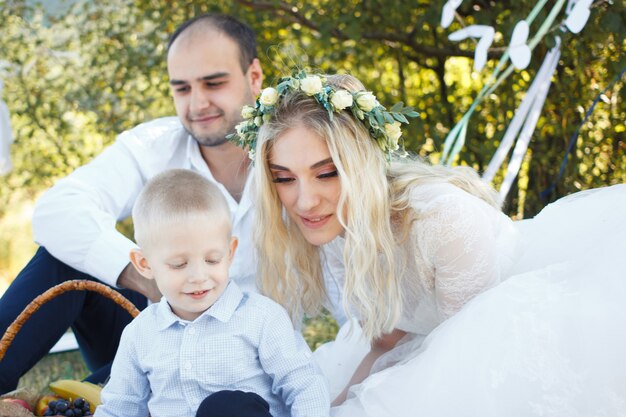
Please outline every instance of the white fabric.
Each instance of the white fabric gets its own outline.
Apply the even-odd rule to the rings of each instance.
[[[236,202],[222,184],[215,181],[200,153],[198,145],[186,132],[177,117],[158,119],[138,126],[119,135],[116,141],[91,162],[79,168],[67,177],[60,180],[37,201],[33,218],[33,233],[36,242],[44,247],[54,256],[71,266],[114,286],[119,275],[129,261],[129,250],[137,246],[115,229],[116,222],[129,216],[137,196],[144,185],[149,179],[167,169],[180,168],[190,169],[199,173],[215,183],[226,197],[232,215],[233,235],[239,237],[239,246],[229,271],[231,278],[246,291],[257,291],[254,279],[256,263],[251,234],[253,222],[253,216],[249,179],[240,202]]]
[[[528,146],[540,115],[552,81],[551,81],[560,57],[560,48],[561,42],[559,37],[556,37],[556,46],[551,49],[545,58],[545,62],[540,69],[536,79],[539,84],[538,88],[534,92],[531,107],[528,111],[523,127],[519,135],[512,155],[508,165],[506,174],[499,190],[501,201],[504,201],[521,167],[524,156],[526,155]]]
[[[4,101],[0,99],[0,176],[9,173],[13,167],[10,156],[10,146],[13,142],[13,138],[8,107]],[[0,79],[0,96],[1,98],[3,87],[3,83]]]
[[[271,414],[276,417],[328,417],[330,403],[325,380],[311,359],[308,347],[299,343],[286,311],[271,300],[258,294],[243,294],[235,283],[231,282],[216,303],[193,322],[183,321],[173,314],[166,300],[148,307],[125,329],[112,367],[111,378],[102,391],[102,404],[96,411],[96,417],[115,416],[146,417],[194,416],[201,402],[210,394],[224,390],[239,390],[256,393],[269,403]]]
[[[623,359],[626,345],[626,261],[623,250],[626,233],[626,184],[574,194],[547,207],[533,219],[514,223],[495,209],[448,185],[427,185],[416,191],[413,205],[419,216],[413,227],[412,251],[417,262],[409,264],[404,283],[410,296],[406,298],[403,318],[399,326],[410,333],[393,349],[374,364],[372,376],[353,388],[345,404],[330,411],[334,417],[481,416],[626,416],[626,363]],[[346,362],[353,347],[342,340],[313,354],[320,363]],[[326,256],[339,262],[342,242],[338,239],[325,248]],[[337,373],[354,371],[345,367],[326,367],[325,371],[330,381],[346,377]],[[363,340],[354,351],[362,355]]]
[[[460,309],[469,298],[497,284],[500,280],[501,271],[510,265],[517,232],[509,218],[483,201],[449,184],[431,184],[415,189],[412,195],[414,208],[418,218],[412,229],[409,250],[414,256],[410,257],[403,279],[406,288],[404,313],[397,327],[405,331],[426,335],[440,323]],[[339,288],[343,288],[344,280],[343,250],[344,239],[339,237],[323,247],[323,256],[327,261],[326,287],[333,287],[331,281],[336,281]],[[335,297],[335,304],[330,307],[331,313],[342,312],[341,297]]]
[[[523,126],[529,115],[532,111],[540,113],[545,99],[545,94],[540,94],[540,90],[548,90],[554,70],[553,66],[555,57],[557,62],[560,55],[560,40],[559,46],[551,49],[545,58],[536,76],[516,111],[514,116],[506,130],[498,148],[494,154],[482,176],[484,181],[490,183],[493,179],[503,163]],[[533,124],[525,129],[529,132],[526,136],[530,137],[536,124],[536,120]],[[526,147],[523,148],[522,157],[525,153]],[[539,102],[537,97],[544,97]],[[519,169],[514,172],[516,176]]]

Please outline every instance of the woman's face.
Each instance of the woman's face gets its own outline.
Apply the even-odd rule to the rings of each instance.
[[[298,227],[308,242],[317,246],[327,243],[343,232],[343,228],[339,222],[337,215],[337,209],[341,188],[337,170],[333,162],[326,142],[320,137],[311,131],[303,127],[296,127],[287,131],[276,139],[270,153],[269,167],[277,193],[290,218]]]

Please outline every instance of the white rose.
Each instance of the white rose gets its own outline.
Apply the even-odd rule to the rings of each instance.
[[[235,128],[238,135],[242,135],[243,133],[243,131],[247,124],[246,122],[242,122],[242,123],[237,124]]]
[[[244,105],[241,111],[241,116],[245,119],[251,119],[254,114],[255,108],[247,105]]]
[[[275,104],[277,102],[278,98],[278,91],[272,87],[268,87],[262,91],[261,95],[259,99],[260,103],[264,105],[265,106],[271,106]]]
[[[386,135],[390,138],[393,144],[392,149],[395,150],[398,148],[398,141],[402,134],[401,123],[397,121],[393,121],[395,122],[391,124],[386,124],[384,125]]]
[[[310,96],[319,93],[322,89],[322,79],[318,76],[308,76],[300,81],[300,89],[305,93]]]
[[[331,96],[330,101],[336,110],[342,110],[349,107],[353,106],[353,97],[351,93],[345,90],[338,90]]]
[[[356,99],[357,103],[361,110],[368,112],[378,106],[379,104],[375,96],[370,92],[363,92],[358,94]]]
[[[263,124],[263,120],[261,116],[256,116],[254,120],[254,124],[258,127],[259,127]]]

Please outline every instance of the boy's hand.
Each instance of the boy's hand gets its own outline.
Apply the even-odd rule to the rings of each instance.
[[[153,302],[158,302],[161,298],[162,295],[156,285],[155,280],[147,279],[137,272],[131,263],[129,263],[118,277],[117,284],[118,286],[136,291],[147,297],[147,298]]]

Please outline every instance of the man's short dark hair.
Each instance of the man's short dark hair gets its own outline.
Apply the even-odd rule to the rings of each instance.
[[[252,62],[257,56],[256,36],[254,32],[250,27],[231,16],[223,14],[214,14],[210,13],[195,17],[185,22],[180,26],[176,30],[170,37],[167,48],[168,53],[174,41],[184,32],[191,27],[201,24],[214,29],[226,35],[238,44],[240,53],[240,64],[244,74]]]

